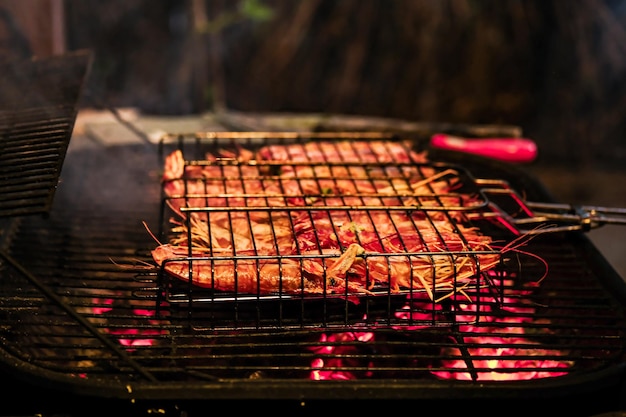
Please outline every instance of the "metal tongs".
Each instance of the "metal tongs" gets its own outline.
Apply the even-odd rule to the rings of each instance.
[[[514,204],[513,209],[504,209],[492,199],[488,199],[487,207],[489,210],[469,214],[471,219],[494,219],[516,234],[531,235],[552,232],[587,231],[608,224],[626,225],[626,208],[619,208],[559,203],[535,202],[524,200],[505,180],[475,179],[475,183],[481,187],[481,192],[487,195],[508,197]]]

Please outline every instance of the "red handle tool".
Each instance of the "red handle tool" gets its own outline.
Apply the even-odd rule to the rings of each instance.
[[[475,154],[507,162],[525,163],[532,162],[537,156],[537,146],[531,139],[515,137],[511,138],[464,138],[440,133],[432,136],[430,144],[434,147],[444,149],[458,151]]]

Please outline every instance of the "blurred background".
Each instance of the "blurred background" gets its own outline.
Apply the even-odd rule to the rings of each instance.
[[[193,114],[220,108],[254,112],[307,112],[369,115],[438,122],[516,124],[539,143],[543,158],[582,167],[591,164],[622,166],[626,163],[626,5],[624,0],[578,0],[570,3],[557,0],[300,0],[20,0],[0,0],[0,43],[7,56],[43,55],[87,48],[94,51],[95,57],[84,104],[134,107],[151,114]]]
[[[626,206],[626,31],[626,0],[397,0],[69,0],[0,0],[0,51],[3,60],[58,54],[83,49],[93,50],[94,59],[81,104],[85,108],[135,108],[143,114],[169,116],[196,115],[225,110],[256,113],[273,112],[355,115],[431,122],[516,125],[539,145],[539,159],[528,169],[537,173],[557,198],[568,202]],[[611,229],[606,248],[617,259],[626,259],[621,229]]]

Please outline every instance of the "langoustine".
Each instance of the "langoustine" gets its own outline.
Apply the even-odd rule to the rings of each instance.
[[[279,258],[251,257],[247,258],[217,257],[209,256],[198,248],[192,249],[190,257],[189,248],[166,244],[159,246],[151,252],[153,257],[158,264],[163,266],[164,270],[176,277],[187,280],[191,269],[193,285],[223,291],[252,294],[274,294],[281,293],[293,295],[304,294],[345,294],[370,293],[363,283],[345,279],[361,249],[356,245],[342,254],[322,260],[317,257],[298,259],[285,257]]]

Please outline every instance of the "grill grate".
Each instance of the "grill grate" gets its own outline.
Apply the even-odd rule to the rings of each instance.
[[[90,62],[90,55],[83,51],[66,55],[18,62],[4,62],[0,68],[0,159],[0,217],[4,217],[46,213],[50,209],[72,132],[77,112],[77,104]]]
[[[60,307],[17,270],[5,263],[1,292],[0,324],[3,330],[3,347],[6,352],[44,371],[67,375],[78,373],[107,381],[170,383],[178,381],[217,381],[225,378],[246,383],[250,378],[310,380],[318,373],[326,377],[365,379],[396,379],[437,385],[438,375],[456,379],[503,377],[517,374],[521,379],[565,373],[576,376],[623,361],[625,321],[621,306],[599,283],[575,246],[569,240],[553,235],[544,241],[538,239],[531,246],[551,264],[550,279],[530,295],[506,298],[497,310],[480,312],[491,322],[473,325],[363,328],[339,329],[240,329],[236,332],[192,330],[185,309],[168,308],[158,317],[154,299],[155,269],[138,274],[137,266],[150,260],[146,250],[153,243],[137,225],[146,215],[139,213],[112,213],[112,218],[101,218],[89,213],[52,213],[50,218],[21,225],[10,255],[21,261],[29,260],[30,270],[44,288],[63,300]],[[471,372],[450,363],[459,361],[475,366]],[[66,309],[89,321],[87,327],[68,314]],[[101,226],[105,221],[112,236],[103,236]],[[102,339],[115,343],[121,353],[108,346]],[[508,350],[511,356],[498,356]],[[488,364],[499,359],[499,365]],[[243,309],[245,302],[236,302]]]
[[[120,210],[102,193],[97,205],[90,190],[118,182],[114,177],[89,173],[104,183],[78,181],[77,187],[68,177],[48,218],[19,219],[6,237],[0,271],[0,363],[19,375],[75,393],[126,399],[299,399],[303,398],[346,399],[494,398],[520,395],[544,397],[562,388],[561,395],[575,388],[597,386],[598,379],[621,373],[626,339],[625,297],[623,283],[583,235],[557,233],[537,236],[528,242],[527,251],[540,254],[549,266],[549,274],[537,288],[524,287],[543,271],[543,264],[522,256],[517,279],[496,288],[506,296],[496,303],[482,302],[479,321],[461,319],[441,325],[417,321],[414,326],[319,326],[259,326],[212,329],[210,311],[206,303],[199,306],[202,313],[190,316],[187,306],[157,301],[159,293],[158,271],[149,254],[155,243],[141,224],[160,224],[158,184],[144,193],[124,193],[128,205]],[[142,148],[125,145],[120,148],[93,151],[115,165],[123,151],[138,159],[136,166],[155,157]],[[273,311],[282,311],[286,319],[302,311],[293,307],[294,300],[267,300]],[[140,190],[155,180],[146,172],[144,178],[131,169]],[[249,309],[250,300],[230,300],[234,312]],[[518,172],[511,176],[489,167],[489,171],[518,185]],[[524,192],[540,201],[544,199],[539,190],[525,187]],[[90,199],[91,210],[81,210],[81,198]],[[72,162],[90,160],[89,155],[79,153]],[[484,165],[471,166],[471,158],[467,162],[470,172]],[[365,300],[360,305],[362,309],[374,305]],[[516,379],[506,383],[493,379]]]

